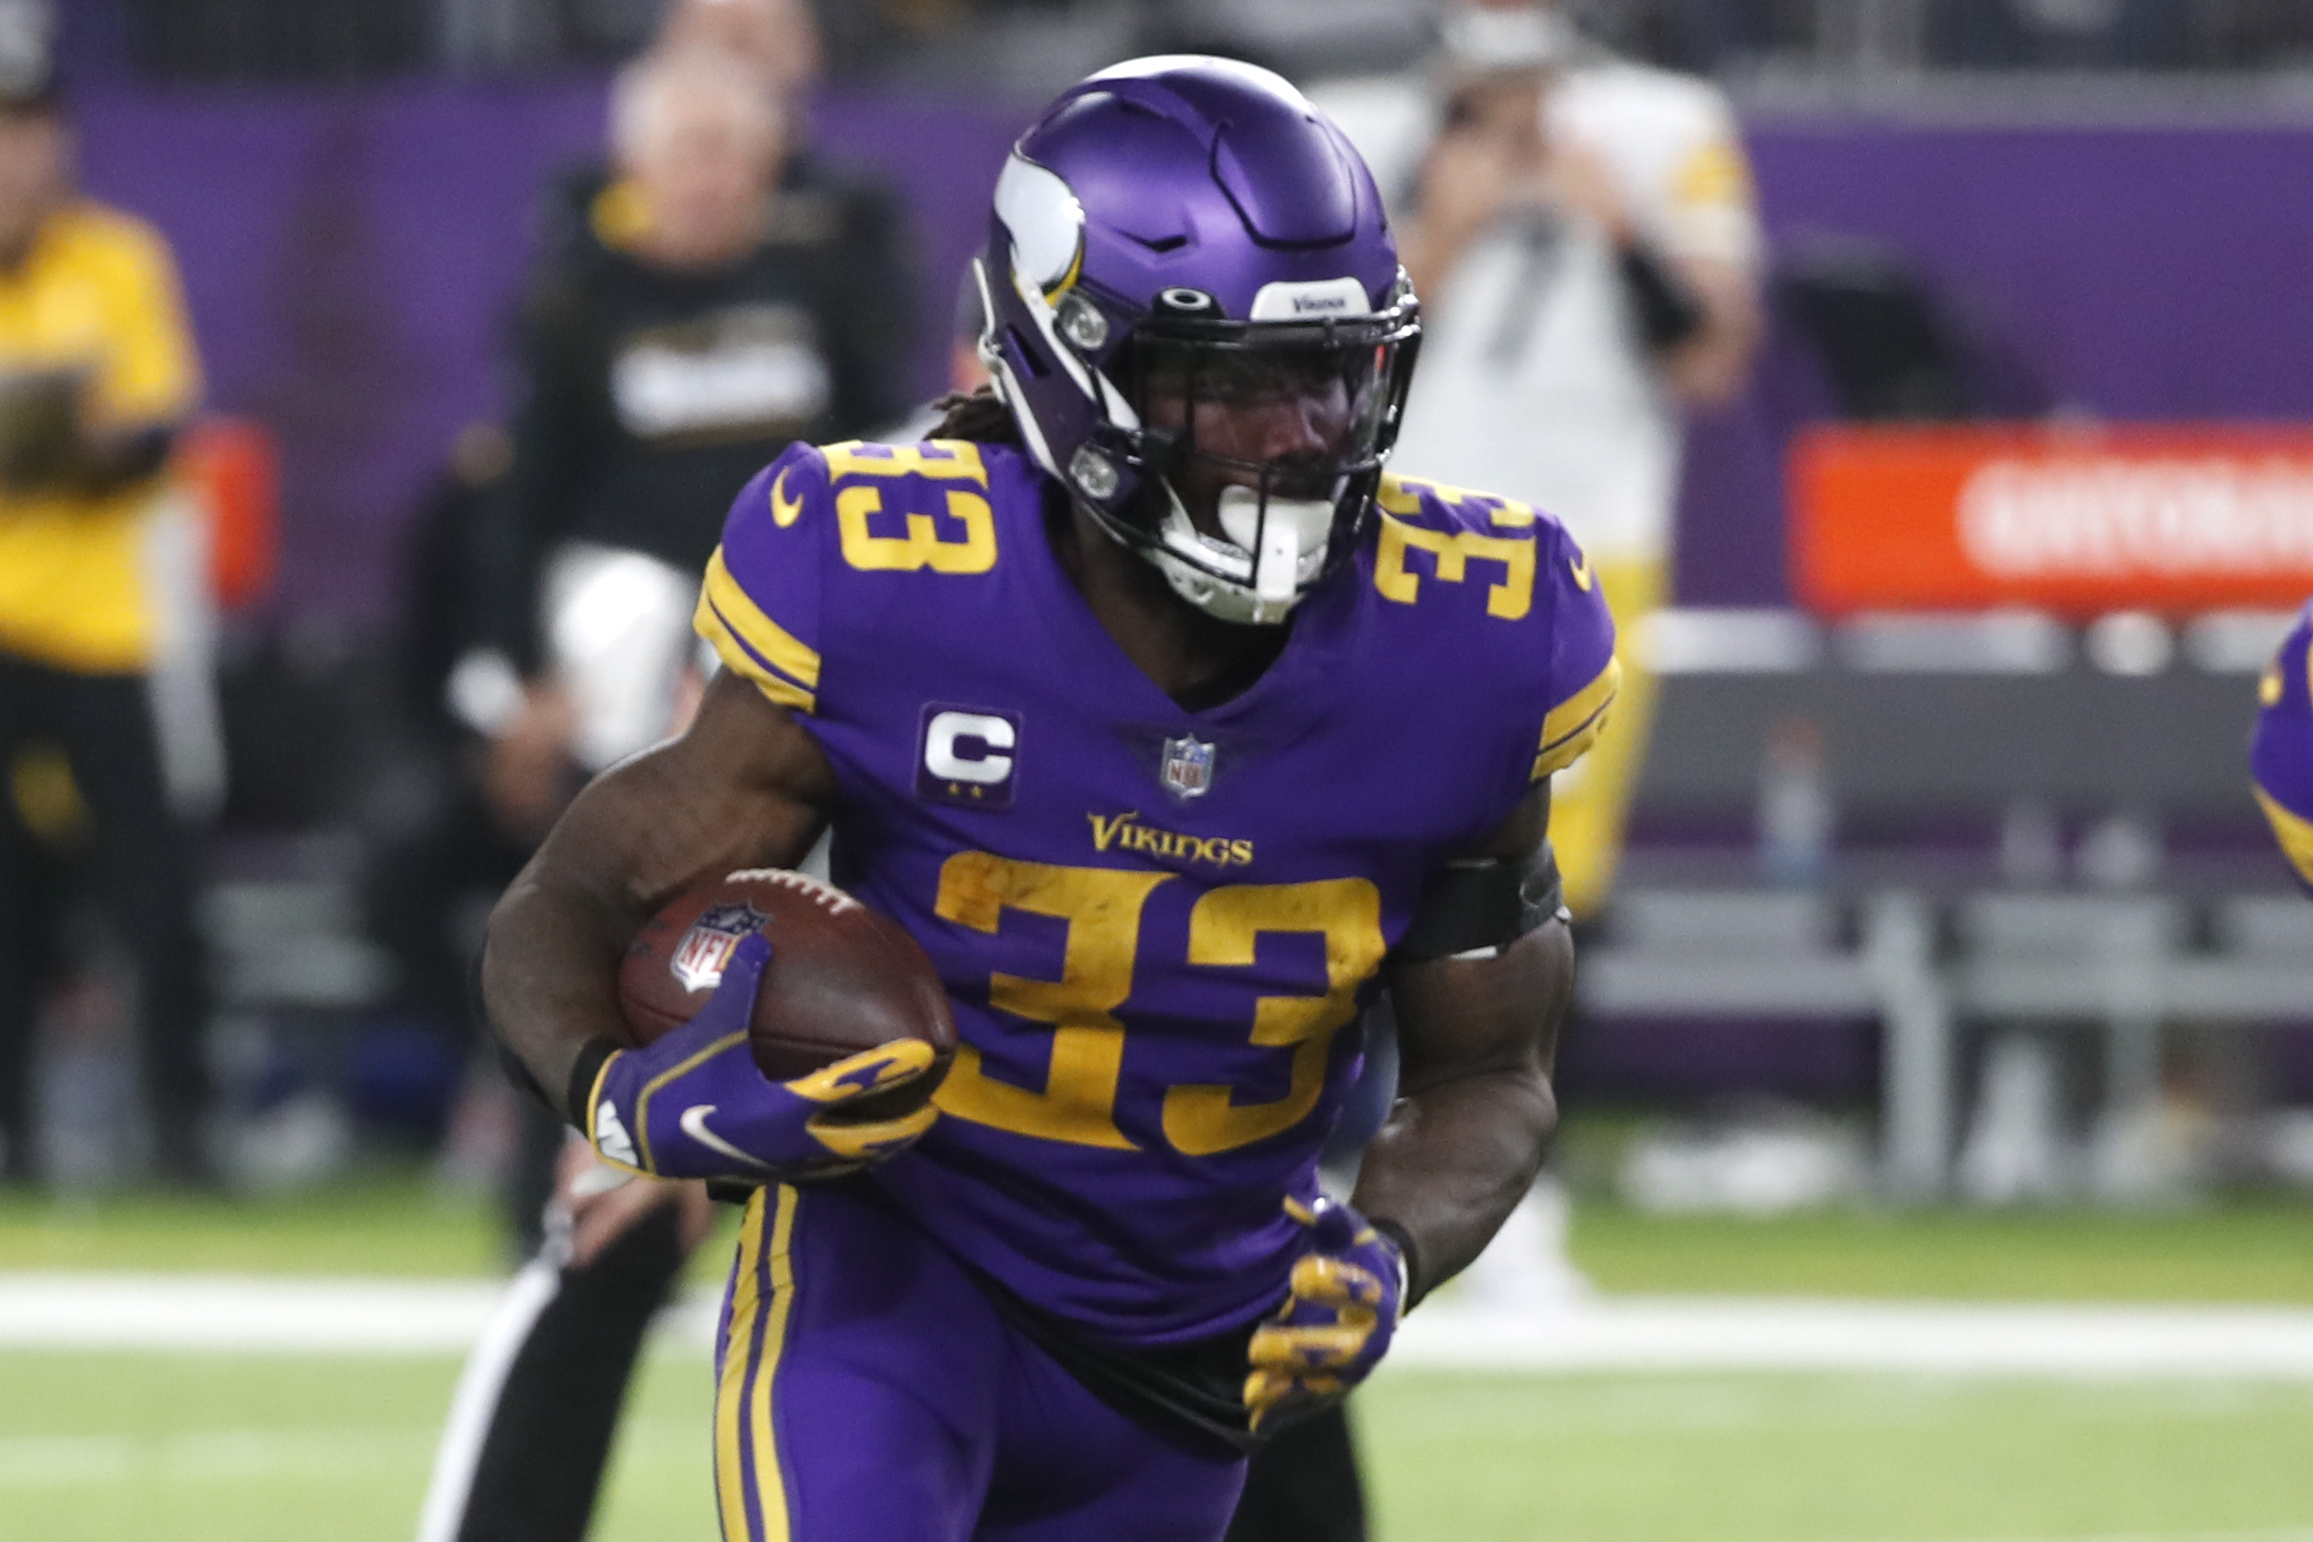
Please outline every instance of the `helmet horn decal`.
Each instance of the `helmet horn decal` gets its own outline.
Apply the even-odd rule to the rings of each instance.
[[[1012,237],[1013,267],[1049,301],[1074,284],[1082,269],[1086,218],[1079,200],[1061,176],[1014,153],[999,176],[995,194],[995,215]]]

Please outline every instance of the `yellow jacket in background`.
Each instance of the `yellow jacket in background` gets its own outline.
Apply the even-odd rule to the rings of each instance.
[[[0,275],[0,377],[74,367],[88,373],[94,413],[105,423],[130,426],[175,421],[191,411],[201,386],[173,260],[162,236],[140,220],[84,200],[63,207],[46,221],[21,267]],[[147,568],[147,517],[163,489],[159,478],[105,497],[0,494],[0,652],[82,673],[131,673],[148,667],[155,647],[156,607]]]

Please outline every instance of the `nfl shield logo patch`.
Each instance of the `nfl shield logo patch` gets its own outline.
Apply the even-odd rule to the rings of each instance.
[[[1166,739],[1163,748],[1160,773],[1160,782],[1166,790],[1181,799],[1197,798],[1209,790],[1214,770],[1215,747],[1212,743],[1200,741],[1191,735]]]
[[[688,992],[711,989],[719,984],[727,962],[741,939],[765,927],[769,918],[750,905],[725,903],[708,907],[686,932],[671,956],[670,971]]]

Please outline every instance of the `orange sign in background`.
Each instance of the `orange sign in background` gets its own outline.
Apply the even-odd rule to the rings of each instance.
[[[1795,590],[1810,609],[1833,615],[1868,609],[1965,609],[2021,604],[2079,617],[2135,608],[2180,614],[2229,607],[2295,609],[2313,589],[2313,427],[2179,425],[2089,429],[2006,425],[1967,427],[1817,427],[1795,438],[1788,465],[1791,553]]]
[[[213,417],[197,421],[177,443],[176,472],[192,491],[208,527],[211,591],[227,610],[247,609],[270,593],[279,555],[278,448],[269,429],[250,420]]]

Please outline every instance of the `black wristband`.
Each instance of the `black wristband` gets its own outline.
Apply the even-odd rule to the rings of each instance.
[[[1635,240],[1626,240],[1617,249],[1619,273],[1636,309],[1640,330],[1650,348],[1660,351],[1680,345],[1702,327],[1705,315],[1701,306],[1656,253]]]
[[[592,1096],[595,1084],[605,1062],[622,1047],[605,1039],[598,1038],[589,1041],[581,1049],[573,1066],[565,1097],[565,1111],[572,1124],[582,1133],[589,1133]]]
[[[1404,1261],[1406,1278],[1405,1298],[1400,1304],[1401,1315],[1410,1310],[1426,1291],[1422,1276],[1418,1252],[1411,1235],[1402,1225],[1392,1220],[1380,1219],[1369,1222],[1376,1231],[1389,1238],[1397,1247]]]

